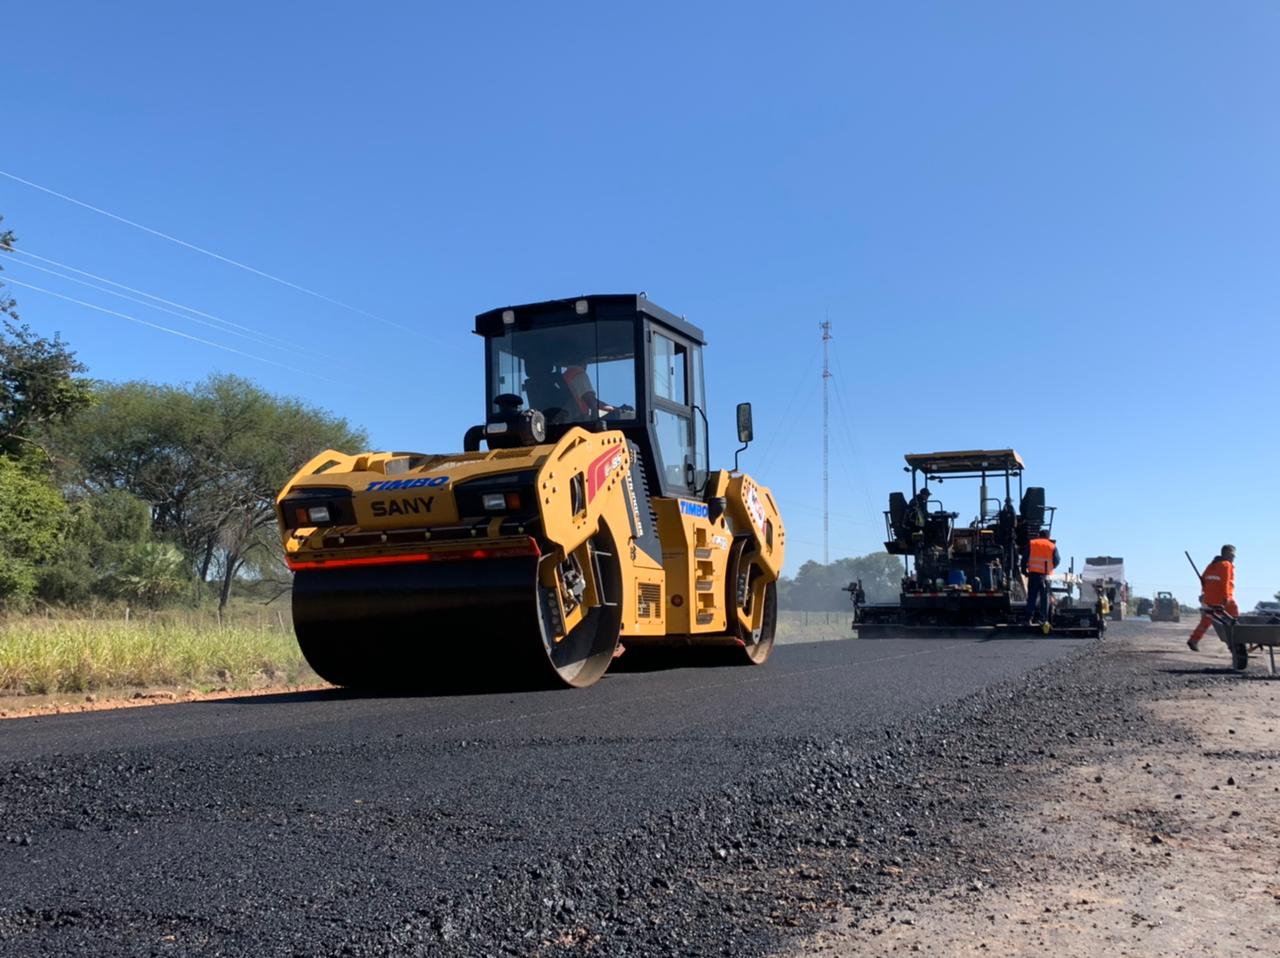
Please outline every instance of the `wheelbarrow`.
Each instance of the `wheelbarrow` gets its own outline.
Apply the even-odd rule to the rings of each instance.
[[[1237,670],[1247,669],[1250,651],[1266,648],[1269,658],[1269,670],[1271,675],[1276,675],[1275,647],[1280,644],[1280,616],[1264,614],[1243,614],[1237,617],[1231,615],[1221,605],[1203,608],[1202,613],[1208,615],[1219,637],[1228,647],[1231,653],[1232,667]]]

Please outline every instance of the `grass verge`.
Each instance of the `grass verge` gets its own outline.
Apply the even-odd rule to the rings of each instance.
[[[305,663],[288,623],[261,616],[241,624],[219,625],[211,618],[158,615],[126,622],[119,619],[47,619],[35,616],[0,619],[0,693],[41,695],[90,692],[111,689],[185,686],[205,691],[217,688],[241,690],[269,685],[294,685],[320,681]],[[852,638],[848,613],[783,611],[779,613],[778,636],[779,643],[820,641]]]
[[[852,639],[852,612],[821,611],[815,612],[780,610],[778,614],[777,643],[782,644]]]
[[[100,689],[183,685],[246,688],[261,684],[293,684],[317,680],[303,659],[291,631],[235,626],[220,628],[161,621],[124,623],[119,621],[16,618],[0,622],[0,692],[36,694],[95,691]]]

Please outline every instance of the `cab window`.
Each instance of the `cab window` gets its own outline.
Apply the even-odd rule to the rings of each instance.
[[[526,378],[524,364],[521,358],[507,349],[500,346],[495,350],[493,380],[491,387],[491,397],[505,393],[520,395],[525,405],[529,405],[527,392],[524,385]]]
[[[688,467],[692,465],[691,455],[692,439],[690,417],[658,407],[653,415],[663,473],[662,480],[669,491],[692,491]]]
[[[653,376],[655,396],[680,405],[689,405],[686,386],[686,366],[687,352],[686,347],[660,334],[654,334],[653,339]]]
[[[595,323],[580,323],[522,329],[511,328],[502,336],[491,338],[489,350],[489,399],[504,393],[520,395],[526,407],[543,411],[549,424],[600,420],[621,421],[635,419],[636,387],[636,366],[632,323],[606,320]]]
[[[689,346],[655,330],[651,336],[651,371],[653,387],[653,422],[664,489],[669,494],[689,494],[701,489],[705,478],[705,466],[697,449],[696,439],[699,431],[690,391],[691,377],[698,374],[691,367]]]
[[[707,444],[703,379],[702,354],[700,349],[695,348],[690,364],[693,380],[691,401],[702,413],[695,412],[693,417],[694,437],[694,448],[695,486],[699,489],[703,489],[707,482],[709,466],[707,459],[708,448]]]

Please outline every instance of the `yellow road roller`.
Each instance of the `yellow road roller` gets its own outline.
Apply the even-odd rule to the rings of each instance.
[[[673,646],[719,648],[697,659],[762,664],[773,647],[777,616],[776,584],[784,560],[785,530],[771,491],[736,469],[710,470],[703,381],[703,331],[639,295],[610,294],[506,307],[478,314],[474,331],[484,340],[487,416],[466,432],[461,453],[323,452],[305,465],[279,494],[276,506],[287,562],[294,574],[293,617],[300,648],[315,671],[331,683],[355,687],[470,688],[590,686],[622,652]],[[739,454],[753,438],[750,404],[737,406]]]

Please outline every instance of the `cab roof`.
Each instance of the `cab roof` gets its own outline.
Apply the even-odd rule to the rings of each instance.
[[[937,452],[921,454],[907,454],[904,458],[910,468],[923,472],[925,476],[992,473],[1020,474],[1025,467],[1022,458],[1012,449],[998,450],[980,450]]]
[[[508,328],[525,329],[544,326],[609,319],[632,319],[642,315],[701,345],[705,345],[705,335],[702,330],[676,315],[649,301],[644,293],[636,294],[598,294],[497,308],[476,315],[474,332],[485,337],[502,336]],[[504,313],[512,313],[512,323],[504,322]]]

